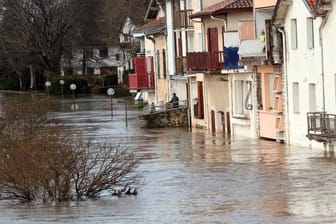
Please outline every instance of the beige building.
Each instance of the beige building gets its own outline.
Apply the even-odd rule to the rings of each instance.
[[[187,60],[190,84],[190,90],[192,122],[193,126],[200,128],[207,129],[213,132],[238,132],[245,135],[254,135],[254,128],[250,123],[250,119],[253,118],[253,113],[244,109],[241,103],[247,99],[249,105],[252,98],[249,92],[249,83],[252,83],[252,78],[250,73],[238,66],[238,56],[237,52],[240,41],[240,37],[245,35],[240,31],[240,26],[244,21],[253,19],[253,14],[252,1],[238,1],[234,2],[220,1],[190,16],[193,20],[201,22],[204,47],[200,51],[188,53]],[[237,121],[234,123],[230,122]]]

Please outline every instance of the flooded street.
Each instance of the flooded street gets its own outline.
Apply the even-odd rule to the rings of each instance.
[[[127,111],[128,123],[126,128],[125,115],[125,99],[113,99],[113,116],[111,118],[109,98],[97,96],[77,99],[79,110],[75,112],[70,111],[71,99],[64,99],[60,110],[51,115],[60,118],[82,130],[88,136],[92,136],[96,139],[122,141],[137,151],[143,160],[140,169],[144,176],[143,185],[139,187],[137,196],[112,197],[107,195],[95,200],[54,204],[13,204],[5,202],[0,203],[0,223],[30,224],[41,223],[142,223],[146,224],[157,223],[303,223],[336,223],[336,186],[336,160],[333,154],[328,154],[323,151],[305,148],[291,147],[271,141],[237,138],[230,139],[222,136],[212,136],[201,130],[167,129],[140,129],[137,118],[140,112],[136,110],[130,101]]]

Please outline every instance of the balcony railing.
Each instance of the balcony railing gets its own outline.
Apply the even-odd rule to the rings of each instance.
[[[145,57],[141,56],[139,57],[135,57],[134,60],[134,69],[135,73],[134,74],[130,74],[128,75],[129,79],[129,89],[152,89],[155,87],[154,82],[154,80],[153,57]]]
[[[308,130],[307,137],[311,140],[315,140],[319,142],[328,142],[336,140],[336,114],[328,114],[325,112],[310,112],[308,113],[307,114],[307,118]]]
[[[187,53],[187,70],[191,72],[194,71],[213,71],[220,70],[224,68],[224,53],[225,52],[222,51],[218,52],[197,52]]]
[[[191,19],[189,17],[192,13],[193,10],[179,10],[174,12],[174,28],[177,29],[185,28],[185,29],[193,27],[193,23]]]

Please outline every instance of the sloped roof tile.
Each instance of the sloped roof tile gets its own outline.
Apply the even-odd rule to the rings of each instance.
[[[157,19],[145,24],[142,26],[135,29],[134,33],[149,33],[162,32],[162,31],[165,27],[165,17],[161,17]]]
[[[239,9],[244,9],[253,8],[253,0],[225,0],[210,6],[198,12],[191,15],[190,18],[206,17],[209,16],[225,12],[228,12]]]

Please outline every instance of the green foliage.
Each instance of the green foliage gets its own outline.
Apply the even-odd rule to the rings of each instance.
[[[139,101],[138,101],[136,105],[135,104],[136,109],[141,110],[146,106],[148,105],[148,102],[146,102],[141,100]]]
[[[104,85],[107,86],[113,86],[118,85],[118,76],[116,75],[108,75],[104,77]]]
[[[91,92],[91,93],[96,94],[106,95],[107,93],[107,89],[112,88],[115,90],[115,95],[114,93],[113,97],[118,97],[131,96],[131,95],[128,88],[127,88],[123,85],[119,85],[115,86],[102,86],[94,87]]]
[[[17,78],[14,74],[10,75],[1,75],[0,78],[0,89],[3,90],[19,90],[20,88],[19,84],[19,80]]]

